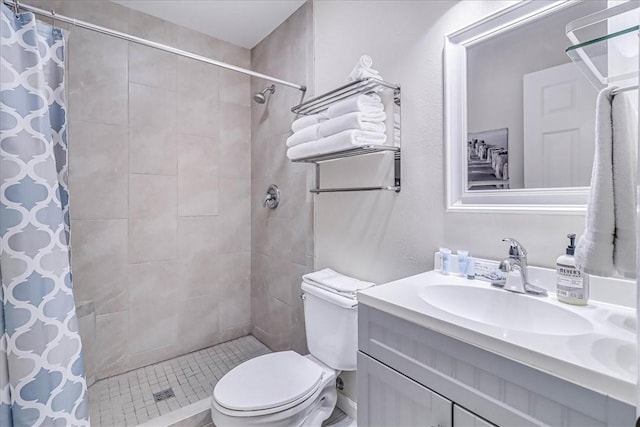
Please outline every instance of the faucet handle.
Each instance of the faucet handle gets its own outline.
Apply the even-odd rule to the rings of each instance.
[[[516,239],[512,238],[503,238],[502,241],[510,243],[509,253],[510,257],[519,258],[524,258],[527,256],[527,252],[523,245],[519,243]]]

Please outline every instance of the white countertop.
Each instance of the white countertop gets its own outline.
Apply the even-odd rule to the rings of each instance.
[[[560,307],[580,315],[590,323],[588,331],[576,335],[556,334],[538,334],[477,322],[441,309],[424,301],[420,296],[426,287],[436,285],[468,286],[485,288],[500,292],[509,292],[494,288],[487,282],[479,280],[471,280],[455,275],[443,275],[437,271],[430,271],[374,287],[358,293],[358,302],[427,328],[468,343],[596,391],[635,406],[636,400],[636,312],[633,308],[593,301],[583,307],[560,303],[552,292],[546,297],[518,295],[523,298],[535,298],[546,303]]]

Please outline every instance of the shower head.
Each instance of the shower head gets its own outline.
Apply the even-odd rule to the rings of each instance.
[[[273,94],[275,91],[275,85],[271,85],[260,92],[257,92],[253,97],[254,101],[255,101],[260,104],[264,104],[269,96],[268,93]]]

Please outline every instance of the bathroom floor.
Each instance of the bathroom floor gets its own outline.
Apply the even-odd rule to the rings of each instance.
[[[91,422],[93,426],[134,426],[211,396],[214,386],[221,377],[235,366],[247,360],[271,352],[266,346],[252,336],[248,336],[223,343],[192,353],[144,367],[119,375],[98,381],[89,388]]]

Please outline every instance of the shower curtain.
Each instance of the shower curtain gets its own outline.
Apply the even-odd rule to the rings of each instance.
[[[2,4],[0,31],[1,40],[0,59],[0,261],[1,297],[0,316],[0,426],[16,426],[51,425],[78,426],[89,425],[87,390],[72,289],[72,279],[70,266],[65,94],[64,89],[64,66],[65,44],[62,32],[37,21],[32,13],[17,14]]]

